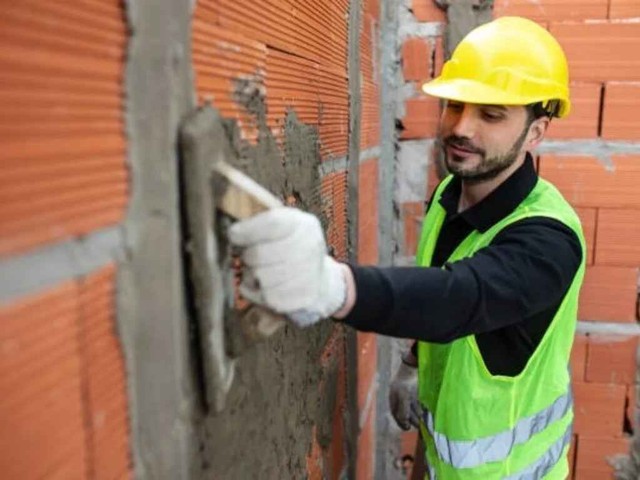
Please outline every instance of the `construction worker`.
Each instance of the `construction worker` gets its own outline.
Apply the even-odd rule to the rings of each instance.
[[[245,279],[241,288],[247,298],[286,315],[293,323],[304,328],[328,316],[360,330],[418,340],[405,354],[390,393],[392,412],[401,427],[418,426],[426,449],[426,462],[431,479],[565,479],[568,473],[567,453],[572,433],[573,410],[568,365],[576,322],[578,295],[585,269],[585,244],[578,216],[553,185],[538,177],[531,153],[543,139],[551,119],[569,114],[568,70],[564,53],[554,38],[536,23],[517,17],[503,17],[475,29],[462,40],[444,66],[440,76],[422,87],[426,93],[445,100],[438,134],[449,175],[437,186],[427,208],[415,267],[364,267],[340,263],[329,257],[320,223],[314,216],[286,206],[238,223],[229,230],[230,242],[243,248]]]

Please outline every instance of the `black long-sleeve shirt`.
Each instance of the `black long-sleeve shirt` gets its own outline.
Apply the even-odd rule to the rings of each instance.
[[[446,187],[440,201],[446,212],[446,217],[435,248],[432,267],[353,267],[357,298],[353,309],[343,322],[358,329],[393,336],[440,343],[450,342],[461,337],[474,334],[486,366],[492,374],[513,376],[521,372],[545,333],[574,277],[583,256],[577,236],[570,228],[555,220],[539,217],[519,221],[503,229],[489,245],[470,257],[456,262],[445,263],[453,251],[474,229],[483,232],[512,212],[531,191],[538,180],[532,159],[529,155],[524,164],[482,201],[460,213],[456,213],[462,185],[456,178]]]

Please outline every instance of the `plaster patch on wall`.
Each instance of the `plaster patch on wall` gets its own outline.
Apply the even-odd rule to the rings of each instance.
[[[398,173],[396,197],[396,201],[400,203],[413,202],[423,202],[426,200],[427,186],[427,169],[432,160],[432,154],[435,140],[418,140],[416,141],[404,141],[399,143],[398,158]]]
[[[243,349],[236,345],[226,345],[237,354],[235,378],[227,397],[225,410],[217,416],[211,413],[204,417],[199,428],[201,459],[199,478],[245,479],[250,478],[304,478],[306,474],[306,460],[316,425],[321,445],[331,442],[331,429],[327,427],[333,417],[336,402],[327,400],[336,393],[337,361],[322,369],[318,367],[320,356],[335,327],[328,321],[316,327],[302,330],[288,325],[266,341]],[[294,111],[289,111],[284,122],[284,138],[282,149],[266,124],[266,105],[261,80],[257,78],[238,80],[235,98],[255,118],[258,134],[255,144],[243,139],[237,122],[225,119],[224,126],[231,150],[228,160],[278,196],[322,217],[320,155],[317,128],[301,123]],[[227,277],[227,285],[232,282],[231,258],[225,236],[225,224],[219,223],[217,229],[222,270]],[[237,318],[227,304],[225,321],[230,340],[237,339]],[[325,224],[332,219],[324,218]]]

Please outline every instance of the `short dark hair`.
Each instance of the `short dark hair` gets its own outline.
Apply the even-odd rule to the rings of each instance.
[[[527,113],[528,117],[528,122],[529,126],[531,123],[539,118],[546,117],[550,119],[554,117],[558,114],[560,107],[560,102],[556,100],[552,100],[547,102],[538,102],[527,105],[526,106]]]

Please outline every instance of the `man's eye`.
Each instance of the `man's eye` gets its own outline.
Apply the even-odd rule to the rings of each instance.
[[[462,110],[463,107],[462,104],[458,103],[447,102],[447,108],[449,109],[457,112]]]
[[[488,121],[499,121],[503,119],[503,115],[499,113],[488,111],[483,111],[482,114],[483,118]]]

